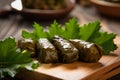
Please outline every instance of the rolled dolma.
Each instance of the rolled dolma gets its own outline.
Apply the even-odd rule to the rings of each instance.
[[[35,53],[35,44],[33,40],[31,39],[21,39],[19,40],[18,41],[18,46],[21,50],[25,50],[29,51],[33,53]]]
[[[75,46],[71,44],[71,43],[64,39],[58,36],[54,36],[53,39],[53,43],[56,48],[58,51],[59,61],[61,62],[68,63],[72,62],[77,61],[79,56],[78,55],[78,50],[74,47]]]
[[[84,40],[75,39],[71,39],[70,41],[79,51],[79,60],[86,62],[96,62],[101,58],[103,53],[103,49],[99,46],[93,43],[82,41]]]
[[[40,38],[37,43],[36,45],[37,47],[38,53],[38,57],[39,61],[46,63],[51,63],[58,62],[58,57],[56,48],[53,46],[54,45],[47,40],[49,39],[44,38]]]

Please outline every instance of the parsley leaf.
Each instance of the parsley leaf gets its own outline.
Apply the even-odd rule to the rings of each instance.
[[[100,36],[99,34],[99,37],[95,38],[92,39],[92,43],[93,42],[100,45],[101,47],[102,45],[103,50],[104,48],[105,54],[109,54],[109,52],[114,50],[118,48],[117,47],[114,43],[113,40],[116,36],[116,34],[112,33],[108,34],[107,32],[99,32]]]
[[[40,38],[48,38],[48,36],[47,32],[45,32],[42,26],[35,22],[33,26],[34,28],[33,32],[31,33],[24,30],[22,32],[22,37],[25,38],[30,38],[34,40],[35,41],[39,39]]]
[[[64,38],[68,39],[66,40],[72,39],[79,38],[79,33],[78,35],[79,31],[79,25],[76,19],[75,18],[71,18],[73,19],[69,20],[69,22],[66,22],[63,36],[64,36]]]
[[[34,29],[32,34],[34,39],[37,40],[40,38],[47,38],[48,35],[47,34],[44,30],[42,26],[35,22],[33,26],[34,26]]]
[[[90,42],[92,42],[101,46],[104,50],[105,54],[109,54],[111,50],[112,51],[114,50],[118,47],[114,44],[113,39],[115,38],[116,34],[113,33],[109,34],[106,32],[100,32],[100,27],[101,29],[100,22],[96,21],[88,24],[86,24],[80,27],[80,33],[79,31],[80,37],[80,39]]]
[[[33,37],[32,33],[28,32],[29,31],[22,30],[22,37],[25,38],[33,38]]]
[[[64,27],[63,27],[55,21],[54,22],[54,23],[49,26],[48,31],[49,32],[44,31],[43,28],[43,27],[36,23],[34,25],[35,31],[34,29],[33,33],[31,33],[24,31],[22,32],[22,36],[25,38],[29,38],[29,37],[35,40],[38,40],[40,38],[48,38],[50,41],[54,35],[57,35],[63,37],[68,40],[71,39],[80,39],[90,42],[92,42],[101,46],[104,50],[105,54],[109,54],[111,50],[112,51],[113,51],[117,48],[113,41],[114,37],[115,39],[116,34],[113,33],[109,34],[106,32],[101,32],[100,29],[101,28],[100,23],[99,21],[92,22],[84,25],[82,26],[80,26],[75,18],[73,18],[67,22],[66,23]]]
[[[83,26],[80,27],[80,32],[79,31],[80,39],[85,40],[85,41],[89,41],[90,39],[93,39],[95,37],[93,36],[95,33],[97,36],[99,36],[97,32],[99,32],[100,29],[100,22],[96,21],[92,23],[89,23],[89,24],[84,24]],[[97,34],[96,33],[97,33]]]
[[[5,40],[0,40],[0,79],[6,75],[10,75],[10,76],[14,77],[17,72],[17,69],[21,68],[20,67],[32,70],[34,67],[31,67],[37,63],[34,64],[34,63],[31,57],[30,58],[31,54],[32,53],[25,51],[21,51],[17,49],[16,43],[14,38],[8,37],[10,38],[6,38]],[[29,65],[29,69],[28,67]]]
[[[56,35],[62,36],[63,32],[63,30],[62,26],[55,21],[54,20],[53,24],[50,25],[48,29],[49,38],[51,39]]]

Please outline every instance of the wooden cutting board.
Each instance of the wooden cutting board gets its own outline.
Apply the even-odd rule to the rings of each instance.
[[[117,44],[118,48],[118,49],[114,51],[114,52],[109,55],[104,55],[100,60],[98,63],[92,63],[76,62],[68,64],[41,64],[41,66],[33,72],[34,71],[30,71],[24,70],[26,71],[20,71],[22,72],[17,75],[17,76],[23,79],[24,80],[64,80],[62,79],[67,80],[105,80],[119,73],[120,73],[120,37],[115,37],[117,38],[113,41]]]

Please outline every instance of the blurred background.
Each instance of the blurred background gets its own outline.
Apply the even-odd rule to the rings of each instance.
[[[120,24],[120,5],[119,0],[43,0],[22,0],[22,3],[21,0],[0,0],[0,36],[1,34],[0,38],[3,38],[11,35],[17,37],[15,38],[19,38],[20,37],[19,33],[20,31],[21,29],[25,29],[32,30],[33,27],[32,26],[33,22],[35,21],[46,27],[47,26],[53,22],[53,20],[58,20],[56,21],[64,25],[64,23],[70,19],[70,18],[75,17],[77,18],[80,25],[97,20],[101,21],[102,29],[109,32],[113,32],[119,35],[120,35],[120,30],[119,32]],[[18,29],[19,31],[17,31]],[[10,31],[7,31],[8,30]]]
[[[73,17],[76,17],[80,25],[94,21],[98,20],[99,21],[101,22],[102,30],[110,33],[113,32],[120,36],[120,0],[21,0],[0,0],[0,39],[4,39],[4,38],[9,36],[13,36],[17,39],[19,39],[21,36],[21,30],[26,29],[30,31],[34,30],[33,29],[33,26],[32,26],[34,22],[37,22],[46,28],[55,20],[59,23],[63,25],[70,19]],[[111,78],[108,80],[119,80],[120,78],[120,74],[118,74],[118,75]]]

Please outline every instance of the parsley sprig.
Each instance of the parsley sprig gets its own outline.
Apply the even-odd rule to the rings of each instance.
[[[75,18],[70,19],[68,22],[67,21],[64,27],[61,26],[61,24],[59,24],[55,21],[49,26],[48,31],[44,31],[43,27],[37,23],[34,23],[34,28],[33,32],[30,33],[30,32],[23,30],[22,33],[22,37],[25,38],[30,38],[34,40],[38,40],[39,38],[43,38],[43,37],[48,39],[51,40],[53,36],[58,35],[62,37],[63,37],[68,40],[71,39],[80,39],[90,42],[92,42],[101,46],[104,50],[105,54],[109,54],[111,50],[112,51],[113,51],[118,47],[114,44],[113,40],[116,36],[117,35],[113,33],[109,33],[100,31],[101,25],[100,27],[100,22],[98,21],[93,22],[86,24],[82,25],[84,26],[79,25],[79,24]]]
[[[14,77],[17,72],[18,72],[19,68],[24,68],[30,70],[32,70],[37,67],[38,64],[37,61],[32,61],[34,60],[30,57],[31,55],[31,53],[26,51],[22,51],[18,50],[16,43],[14,38],[10,37],[8,38],[7,38],[4,40],[0,40],[0,80],[7,75],[12,76],[10,77]]]

